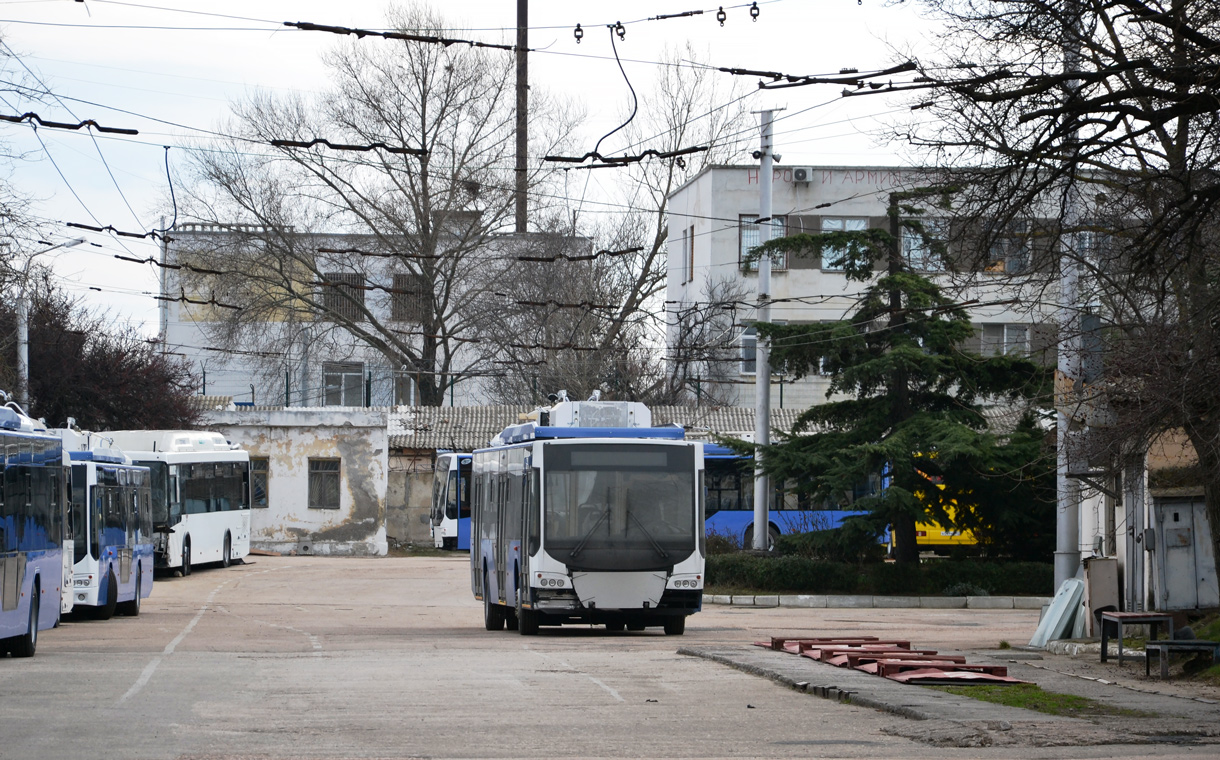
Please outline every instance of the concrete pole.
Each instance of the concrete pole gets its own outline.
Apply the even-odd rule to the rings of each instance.
[[[16,313],[17,327],[17,366],[18,376],[15,396],[18,404],[28,413],[29,409],[28,397],[29,375],[29,364],[28,349],[29,345],[28,316],[29,309],[27,283],[23,282],[18,296]],[[26,274],[28,277],[28,266]]]
[[[762,470],[762,447],[769,444],[770,418],[770,373],[769,346],[761,335],[756,335],[756,392],[754,518],[753,550],[765,550],[769,548],[769,479]],[[760,190],[760,211],[757,225],[760,245],[769,241],[771,232],[773,163],[772,148],[772,110],[761,111]],[[756,318],[758,322],[770,322],[770,286],[771,264],[770,257],[765,255],[758,260],[758,288]]]
[[[1072,449],[1071,420],[1068,414],[1078,402],[1082,370],[1080,317],[1079,310],[1079,265],[1076,257],[1079,249],[1080,236],[1077,231],[1082,214],[1080,194],[1074,177],[1069,174],[1064,199],[1064,223],[1069,233],[1060,262],[1060,307],[1057,321],[1059,330],[1056,380],[1057,432],[1057,498],[1056,549],[1054,557],[1055,588],[1076,575],[1080,564],[1080,484],[1072,475],[1080,464],[1074,460]],[[1065,73],[1071,75],[1079,71],[1080,61],[1078,22],[1070,14],[1065,22],[1063,48]],[[1075,162],[1074,150],[1078,144],[1078,125],[1067,139],[1067,160]],[[1081,81],[1073,79],[1066,83],[1065,99],[1073,99]]]
[[[162,299],[159,303],[160,331],[160,337],[163,355],[167,351],[169,308],[169,301],[164,298],[168,295],[168,240],[165,233],[165,219],[162,215],[160,219],[160,228],[162,232],[161,245],[161,257],[160,286]]]
[[[520,234],[527,232],[527,165],[528,143],[528,59],[527,55],[528,41],[528,0],[517,0],[516,79],[516,141],[515,186],[515,230]]]

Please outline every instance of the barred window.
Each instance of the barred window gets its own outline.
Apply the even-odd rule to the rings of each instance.
[[[395,274],[393,280],[393,290],[391,302],[391,320],[421,324],[426,322],[431,313],[432,290],[428,281],[423,275],[412,273]]]
[[[250,472],[251,506],[255,508],[268,508],[269,465],[269,459],[264,457],[250,457]]]
[[[309,459],[308,492],[308,509],[338,509],[340,505],[340,460],[334,459]]]
[[[365,305],[365,279],[363,274],[332,272],[323,274],[323,305],[328,316],[361,322],[364,318],[363,310]]]
[[[739,261],[744,271],[755,272],[758,268],[758,259],[747,260],[750,252],[760,244],[760,234],[757,214],[740,214],[739,219]],[[787,226],[787,216],[774,216],[770,222],[771,229],[769,239],[778,239],[786,236]],[[787,254],[783,252],[771,254],[772,271],[787,270]]]

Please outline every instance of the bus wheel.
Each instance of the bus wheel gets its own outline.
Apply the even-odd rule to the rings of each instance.
[[[538,634],[540,625],[540,615],[536,610],[522,608],[517,611],[518,623],[518,631],[521,635],[528,636],[533,636]]]
[[[780,536],[779,532],[772,526],[768,526],[768,541],[766,551],[774,551],[777,542]],[[747,550],[753,549],[754,534],[753,525],[746,530],[744,535],[743,548]]]
[[[141,598],[141,586],[142,582],[139,565],[137,565],[137,571],[134,598],[130,601],[119,603],[118,610],[122,614],[130,616],[138,616],[140,612]]]
[[[101,620],[108,620],[113,617],[117,607],[117,601],[118,591],[113,568],[108,573],[106,589],[106,603],[95,608],[95,618]]]
[[[29,627],[25,635],[17,637],[13,640],[10,651],[14,657],[31,657],[35,654],[38,636],[39,590],[38,582],[34,582],[30,604]]]
[[[484,605],[485,627],[487,631],[498,631],[503,629],[505,624],[505,620],[503,608],[500,605],[492,603],[490,593],[487,573],[485,571],[483,581],[483,599]]]
[[[183,549],[181,569],[182,578],[190,575],[191,571],[190,542],[184,542]]]
[[[231,564],[231,539],[230,534],[226,533],[224,544],[221,564],[223,568],[228,568]]]
[[[666,620],[664,624],[664,631],[666,635],[672,635],[676,636],[683,635],[685,630],[685,624],[686,620],[685,616],[678,616]]]

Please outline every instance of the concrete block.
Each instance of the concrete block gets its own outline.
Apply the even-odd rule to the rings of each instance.
[[[780,604],[778,595],[756,595],[754,598],[754,606],[760,606],[776,607]]]
[[[731,604],[735,606],[753,606],[755,597],[752,595],[733,595],[731,598]]]
[[[1014,606],[1012,597],[1002,596],[993,597],[985,596],[969,596],[967,599],[967,607],[970,609],[1013,609]]]
[[[921,605],[919,597],[902,596],[874,596],[874,602],[873,606],[876,608],[917,608]]]
[[[966,608],[967,604],[967,597],[948,597],[926,596],[920,598],[920,607],[930,609],[959,609]]]
[[[1014,609],[1038,610],[1042,608],[1050,603],[1050,598],[1046,597],[1025,597],[1018,596],[1013,597]]]
[[[732,595],[711,595],[705,598],[709,598],[711,604],[729,605],[732,604]]]
[[[826,606],[829,608],[872,608],[874,605],[874,598],[870,595],[826,595]]]
[[[826,595],[781,595],[779,598],[781,607],[809,608],[826,608]]]

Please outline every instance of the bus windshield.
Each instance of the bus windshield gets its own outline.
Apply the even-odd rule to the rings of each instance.
[[[165,462],[151,460],[138,462],[137,464],[149,467],[153,512],[152,517],[154,526],[170,526],[169,493],[168,485],[169,467]]]
[[[544,544],[548,555],[575,570],[657,570],[671,567],[690,556],[696,548],[698,521],[696,513],[694,447],[612,443],[612,444],[547,445],[544,493]]]

